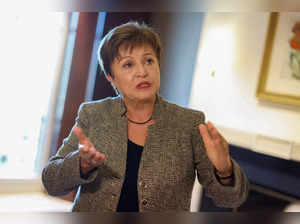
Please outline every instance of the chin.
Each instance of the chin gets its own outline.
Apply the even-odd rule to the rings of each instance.
[[[155,99],[155,94],[152,94],[150,95],[137,98],[141,101],[146,102],[153,101],[154,97]]]
[[[139,101],[144,102],[148,102],[153,101],[154,98],[155,100],[156,92],[150,92],[152,93],[148,92],[150,93],[145,93],[139,95],[139,97],[138,95],[136,99]]]

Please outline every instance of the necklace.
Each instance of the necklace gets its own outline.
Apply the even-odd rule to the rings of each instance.
[[[129,122],[136,124],[140,124],[139,125],[148,123],[152,118],[152,116],[150,116],[150,117],[147,121],[143,122],[137,122],[130,119],[129,119],[127,115],[125,113],[125,115]]]

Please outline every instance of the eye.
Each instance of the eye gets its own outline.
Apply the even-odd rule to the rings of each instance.
[[[154,63],[154,60],[152,58],[148,58],[146,61],[146,63],[150,65]]]
[[[132,67],[133,64],[130,62],[126,63],[122,66],[125,68],[129,68]]]

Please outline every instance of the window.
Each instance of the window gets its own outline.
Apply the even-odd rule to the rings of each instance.
[[[20,179],[33,178],[38,175],[38,167],[41,166],[39,162],[45,157],[44,155],[50,146],[46,146],[48,133],[55,111],[53,107],[56,103],[57,99],[59,83],[62,79],[62,71],[65,54],[66,42],[68,34],[69,14],[58,12],[25,12],[16,14],[9,12],[2,12],[0,16],[1,37],[0,38],[0,58],[1,62],[0,71],[0,93],[1,111],[0,122],[1,126],[0,133],[1,138],[0,163],[0,179]]]

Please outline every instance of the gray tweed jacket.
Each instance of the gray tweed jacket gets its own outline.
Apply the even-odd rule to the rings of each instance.
[[[232,159],[234,171],[234,186],[224,186],[219,183],[214,173],[214,169],[206,154],[202,139],[197,126],[205,121],[203,112],[184,108],[166,101],[157,95],[152,118],[157,122],[148,128],[146,140],[140,164],[138,176],[138,194],[140,211],[190,211],[191,194],[196,174],[200,183],[204,188],[206,195],[212,198],[217,206],[226,207],[238,207],[246,200],[248,193],[248,182],[245,175],[236,162]],[[80,106],[75,125],[79,125],[94,144],[97,149],[107,156],[101,166],[95,169],[85,178],[80,176],[78,142],[76,137],[72,132],[65,140],[55,156],[51,158],[42,173],[42,180],[45,188],[50,195],[59,196],[78,188],[72,211],[89,211],[93,212],[116,211],[125,175],[127,150],[127,119],[124,115],[126,109],[120,96],[92,102],[84,103]]]

